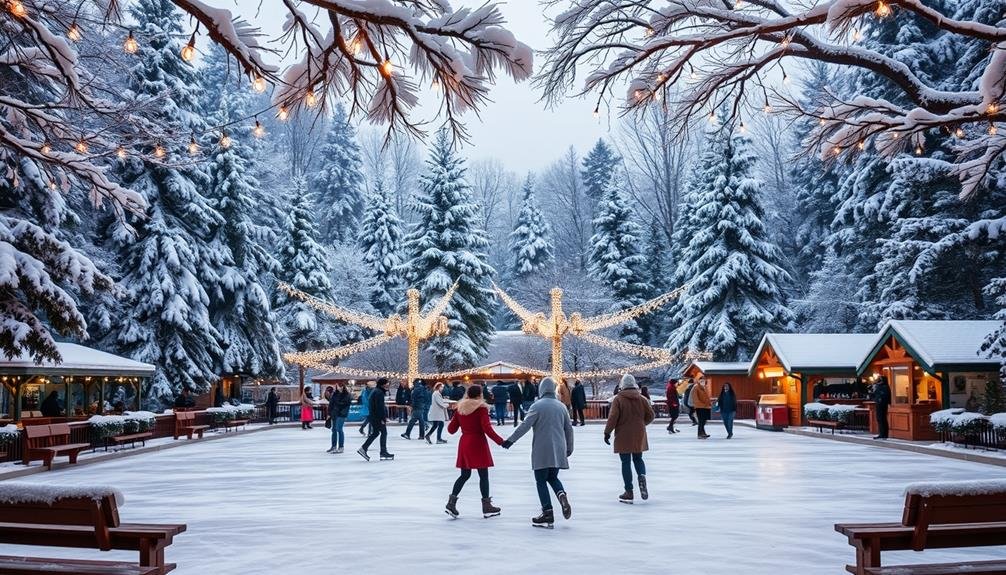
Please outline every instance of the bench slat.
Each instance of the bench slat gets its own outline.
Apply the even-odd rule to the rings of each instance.
[[[998,560],[996,561],[985,561],[956,563],[934,564],[904,565],[866,568],[865,572],[869,575],[960,575],[964,574],[971,575],[1006,575],[1006,561]]]
[[[39,558],[32,558],[5,556],[0,556],[0,575],[32,575],[40,573],[47,573],[81,575],[156,575],[162,572],[162,568],[156,566],[146,567],[124,562]],[[175,565],[171,565],[171,569],[164,569],[163,573],[173,569]]]

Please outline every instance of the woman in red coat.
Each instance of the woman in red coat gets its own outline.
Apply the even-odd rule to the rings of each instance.
[[[457,467],[462,470],[459,477],[455,482],[452,493],[446,506],[446,513],[455,518],[459,515],[456,505],[460,491],[471,476],[473,468],[478,472],[482,503],[483,516],[487,518],[499,515],[501,510],[493,506],[489,494],[488,468],[494,466],[487,439],[490,438],[500,446],[504,440],[495,431],[491,425],[488,405],[483,401],[481,385],[473,385],[466,391],[466,398],[457,403],[456,412],[448,426],[448,433],[453,434],[460,429],[462,433],[458,446]]]

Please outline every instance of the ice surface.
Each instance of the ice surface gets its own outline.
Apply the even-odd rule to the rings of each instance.
[[[617,457],[602,442],[602,426],[579,427],[570,469],[560,474],[574,507],[571,521],[559,520],[554,531],[533,529],[528,519],[539,511],[528,457],[532,441],[523,441],[508,451],[492,446],[496,467],[490,471],[493,501],[503,509],[501,517],[481,519],[477,481],[469,481],[460,498],[461,519],[452,522],[442,510],[454,478],[457,436],[441,446],[400,439],[398,426],[389,429],[389,446],[397,460],[365,462],[354,453],[362,440],[354,425],[347,426],[346,454],[327,455],[330,434],[324,428],[273,430],[36,475],[30,481],[52,485],[111,484],[122,490],[129,500],[120,510],[123,521],[185,522],[189,528],[167,549],[166,560],[179,563],[178,575],[216,574],[439,573],[521,574],[530,573],[658,573],[834,575],[855,558],[853,548],[832,528],[835,522],[900,521],[906,484],[919,481],[952,481],[1002,478],[1002,467],[919,454],[737,427],[734,439],[726,441],[721,426],[710,424],[711,440],[697,441],[686,421],[683,432],[670,437],[659,422],[649,427],[651,450],[645,455],[651,500],[630,506],[615,501],[622,488]],[[885,563],[1006,558],[1006,547],[952,551],[884,553]],[[134,553],[5,546],[5,554],[136,560]],[[498,428],[505,437],[513,427]]]

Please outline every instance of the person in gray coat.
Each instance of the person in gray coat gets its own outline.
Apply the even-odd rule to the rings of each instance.
[[[541,381],[539,388],[539,399],[531,405],[524,420],[501,446],[508,449],[530,430],[534,430],[531,457],[537,489],[542,508],[542,514],[532,519],[532,524],[539,527],[552,528],[554,521],[553,507],[548,489],[549,485],[557,496],[565,519],[571,518],[571,508],[564,488],[558,477],[559,469],[569,469],[568,457],[573,453],[573,430],[569,413],[564,404],[557,399],[555,382],[551,377],[547,377]]]

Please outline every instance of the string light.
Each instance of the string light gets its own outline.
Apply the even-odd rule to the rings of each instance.
[[[822,117],[823,118],[819,118],[819,124],[820,126],[824,126],[826,123],[826,119]]]
[[[766,98],[763,110],[766,114],[770,113],[774,110]]]
[[[742,118],[739,124],[739,130],[741,134],[745,134],[747,132],[747,128]]]
[[[166,155],[166,151],[164,147],[159,143],[154,146],[154,154],[156,158],[163,159]]]
[[[966,135],[964,131],[961,127],[957,127],[955,131],[954,130],[954,135],[958,138],[962,138]]]
[[[9,3],[9,9],[12,15],[19,18],[23,18],[27,16],[27,10],[24,4],[19,0],[11,0]]]
[[[139,47],[138,43],[133,34],[132,30],[130,30],[124,42],[123,47],[124,52],[128,54],[134,54],[138,52]]]
[[[81,139],[75,144],[74,150],[80,154],[84,154],[88,153],[88,149],[89,149],[88,145],[85,140]]]
[[[863,39],[863,35],[859,28],[853,30],[853,40],[854,42],[858,42],[862,40]]]
[[[260,138],[264,137],[266,133],[264,126],[260,123],[258,119],[255,120],[255,125],[253,129],[253,133],[256,138]]]
[[[358,56],[362,49],[362,40],[358,36],[353,38],[349,45],[349,52],[354,56]]]
[[[289,116],[289,111],[285,105],[281,105],[278,110],[277,117],[280,121],[286,121]]]
[[[711,110],[708,116],[708,120],[710,124],[715,124],[716,122],[716,117],[714,112],[712,111]]]
[[[232,145],[232,140],[230,136],[225,132],[227,131],[222,131],[220,141],[219,139],[219,144],[222,148],[227,149]]]
[[[997,133],[997,128],[995,124],[991,122],[989,124],[988,130],[988,134],[991,135],[996,135]]]
[[[839,146],[834,146],[832,151],[834,155],[838,156],[841,152],[841,148],[837,147]]]
[[[600,115],[599,108],[599,106],[596,106],[592,113],[593,117],[593,118],[598,119]]]
[[[917,145],[915,148],[915,154],[920,156],[921,155],[923,154],[923,149],[921,145]]]
[[[125,148],[125,147],[121,146],[121,145],[117,147],[116,152],[116,156],[121,160],[125,160],[127,156],[127,152]]]
[[[861,151],[865,149],[865,141],[861,140],[857,143],[857,149]]]
[[[991,115],[997,113],[998,109],[998,104],[994,102],[987,104],[987,113]]]
[[[305,103],[308,107],[312,108],[317,105],[317,98],[313,89],[314,88],[309,88],[305,95]]]
[[[42,144],[42,145],[40,149],[41,153],[45,155],[47,155],[51,153],[52,149],[51,144],[47,141]]]
[[[198,142],[193,134],[190,138],[190,141],[187,148],[190,155],[193,156],[197,156],[200,150]]]
[[[194,31],[188,42],[181,50],[180,54],[182,59],[187,62],[191,62],[195,60],[196,54],[195,41],[196,43],[196,35]]]
[[[381,74],[390,79],[394,71],[394,66],[390,59],[386,59],[381,63],[380,68]]]
[[[882,19],[888,17],[891,13],[891,9],[889,5],[882,0],[879,0],[876,7],[875,12],[876,16]]]
[[[256,75],[252,83],[253,89],[256,93],[264,93],[267,87],[267,84],[263,77]]]
[[[73,21],[67,30],[67,36],[71,41],[78,42],[82,39],[82,33],[80,28],[77,22]]]

